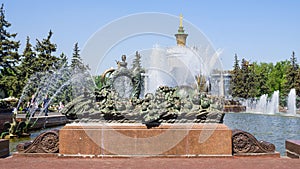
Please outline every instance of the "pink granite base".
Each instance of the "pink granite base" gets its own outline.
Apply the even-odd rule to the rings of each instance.
[[[287,156],[291,158],[295,158],[300,159],[300,140],[286,140],[286,152]]]
[[[83,125],[79,124],[73,124],[67,125],[60,130],[59,135],[59,154],[62,156],[79,156],[92,155],[98,157],[126,157],[143,156],[176,157],[232,157],[232,142],[231,140],[232,132],[225,124],[162,124],[161,126],[149,129],[145,126],[141,124],[95,124],[92,125],[88,124]]]
[[[5,157],[9,156],[10,151],[9,150],[9,140],[5,139],[0,139],[0,159],[1,157]]]
[[[275,152],[271,153],[242,153],[234,154],[234,157],[237,158],[280,158],[280,153],[278,152]]]

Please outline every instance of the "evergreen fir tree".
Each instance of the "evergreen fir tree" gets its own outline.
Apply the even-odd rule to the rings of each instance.
[[[248,98],[248,94],[250,89],[249,88],[248,79],[249,81],[249,71],[248,66],[249,62],[244,59],[242,59],[241,66],[241,70],[242,78],[241,83],[242,81],[241,85],[242,93],[241,91],[240,97],[244,98]]]
[[[60,78],[61,80],[57,83],[60,84],[62,87],[60,93],[55,98],[52,102],[56,103],[58,106],[59,102],[63,102],[63,104],[66,104],[71,101],[72,97],[72,87],[70,83],[71,73],[72,73],[69,66],[68,67],[67,56],[63,53],[61,53],[59,62],[55,65],[58,67],[60,67],[56,70],[60,72]]]
[[[2,3],[0,10],[0,40],[1,38],[0,47],[0,87],[2,91],[0,92],[4,93],[5,97],[10,96],[15,96],[20,89],[19,89],[18,74],[17,65],[18,65],[20,61],[20,57],[18,53],[18,49],[20,45],[20,41],[15,41],[14,38],[18,35],[15,33],[10,33],[6,30],[12,25],[5,19],[5,15],[4,6]]]
[[[298,63],[297,65],[297,60],[295,56],[295,52],[293,51],[290,59],[290,63],[287,69],[286,76],[286,81],[284,85],[284,89],[283,92],[285,96],[286,94],[286,97],[291,89],[296,87],[296,79],[297,71],[299,68]]]
[[[63,53],[61,53],[59,57],[59,62],[56,63],[55,66],[56,67],[60,69],[63,68],[67,68],[68,66],[67,56]]]
[[[256,97],[258,97],[264,94],[268,94],[270,90],[269,89],[267,85],[267,78],[264,72],[260,72],[258,75],[257,84],[258,94],[257,92]]]
[[[75,43],[73,51],[73,54],[70,67],[74,69],[77,68],[75,69],[80,69],[84,67],[83,63],[82,65],[82,60],[79,53],[80,51],[78,45],[78,43]]]
[[[231,83],[230,87],[230,92],[233,97],[239,97],[240,95],[240,88],[241,72],[239,64],[239,60],[238,59],[237,54],[235,54],[234,65],[233,69],[231,73],[232,77],[230,83]]]
[[[85,66],[80,56],[80,51],[78,45],[78,43],[77,42],[74,46],[72,59],[71,62],[70,68],[73,76],[72,81],[72,98],[75,98],[83,94],[86,89],[90,84],[89,85],[90,79],[91,81],[89,74],[88,76],[87,66]]]
[[[20,94],[27,83],[29,78],[36,72],[34,72],[36,57],[36,55],[32,48],[32,46],[30,42],[30,38],[28,37],[27,36],[25,48],[21,56],[21,63],[18,67],[19,71],[18,77],[18,81],[20,85],[20,89],[22,89],[22,90],[18,92]]]
[[[297,72],[295,79],[295,88],[297,96],[300,97],[300,67],[299,69],[298,67]]]
[[[24,77],[26,79],[30,78],[31,75],[34,74],[34,70],[36,58],[36,53],[33,51],[32,46],[30,42],[30,38],[27,36],[25,49],[24,50],[22,55],[20,69],[22,70],[21,73],[22,77]]]
[[[20,45],[20,41],[16,41],[12,40],[16,37],[17,34],[16,33],[12,34],[7,31],[7,29],[12,25],[5,19],[5,15],[4,7],[3,3],[0,9],[0,36],[1,40],[0,47],[0,70],[6,69],[10,69],[16,72],[15,67],[19,62],[20,61],[20,57],[18,54],[18,49]]]
[[[249,64],[248,66],[248,70],[249,78],[248,76],[246,87],[247,85],[248,91],[247,98],[253,98],[257,96],[258,94],[257,85],[258,87],[258,80],[257,75],[256,75],[254,70],[255,68],[254,64]]]
[[[63,53],[61,53],[60,57],[60,61],[61,60],[63,65],[67,65],[68,64],[67,60],[67,56]]]
[[[35,71],[38,72],[44,72],[52,69],[56,69],[58,68],[56,63],[59,61],[59,58],[51,54],[54,52],[56,52],[56,44],[55,44],[50,41],[53,34],[51,30],[50,30],[48,35],[46,39],[44,39],[41,41],[37,39],[37,43],[35,48],[38,58],[36,62],[37,66]]]

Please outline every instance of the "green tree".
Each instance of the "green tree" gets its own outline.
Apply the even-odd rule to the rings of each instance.
[[[240,87],[241,81],[241,72],[239,64],[239,61],[236,53],[235,56],[233,70],[231,72],[232,77],[230,83],[231,84],[230,87],[230,92],[233,97],[240,97],[241,89],[241,85]]]
[[[73,50],[73,56],[72,54],[71,64],[70,66],[73,70],[75,74],[79,71],[80,72],[85,71],[87,70],[87,66],[84,65],[82,60],[80,56],[80,51],[78,45],[78,43],[75,43]]]
[[[2,3],[0,10],[0,36],[1,40],[0,45],[0,87],[5,96],[15,96],[20,89],[19,89],[18,74],[17,65],[18,65],[20,61],[20,57],[18,53],[18,49],[20,45],[19,41],[14,40],[17,35],[16,33],[9,33],[8,30],[11,25],[7,20],[6,21],[5,14],[4,6]]]
[[[20,69],[22,70],[21,72],[21,76],[25,79],[31,78],[30,77],[33,73],[34,75],[34,62],[35,62],[37,58],[36,57],[36,53],[33,51],[32,46],[30,42],[30,38],[27,36],[25,48],[22,55]]]
[[[267,85],[270,91],[270,93],[274,93],[273,92],[278,90],[281,91],[283,90],[283,87],[286,82],[285,75],[285,71],[286,73],[289,62],[287,61],[280,61],[282,62],[277,62],[274,66],[270,68],[270,71],[267,78]]]
[[[59,95],[56,96],[53,101],[54,103],[59,104],[59,102],[63,102],[64,105],[72,100],[72,90],[70,82],[69,82],[71,74],[70,68],[68,65],[67,56],[63,53],[61,53],[59,62],[57,62],[56,67],[60,67],[55,71],[58,71],[60,76],[60,81],[56,83],[58,83],[62,87],[60,92]]]
[[[20,85],[20,89],[21,89],[18,94],[19,95],[20,95],[23,89],[28,82],[28,79],[35,73],[34,71],[36,58],[36,54],[33,50],[33,48],[30,42],[30,38],[28,37],[27,36],[25,48],[22,54],[21,55],[21,62],[19,66],[18,67],[18,81]],[[30,92],[33,93],[33,91]]]
[[[295,88],[296,86],[296,79],[297,71],[299,68],[298,63],[297,65],[297,60],[295,56],[295,52],[293,51],[291,56],[289,64],[287,68],[286,75],[286,82],[285,82],[283,90],[282,89],[283,94],[287,96],[288,92],[289,94],[290,89]]]
[[[259,79],[257,75],[255,73],[255,66],[254,64],[250,64],[249,66],[248,64],[248,73],[249,75],[247,80],[247,84],[245,84],[247,89],[248,89],[247,98],[253,98],[258,96],[259,92],[258,88],[257,90],[258,85],[258,81]]]
[[[89,74],[87,66],[85,66],[80,56],[80,51],[78,45],[78,43],[75,43],[73,50],[73,56],[72,56],[70,68],[72,73],[72,97],[75,98],[83,94],[91,85],[91,81],[95,82],[93,80]]]
[[[234,69],[232,72],[231,87],[232,96],[235,97],[248,98],[252,98],[258,95],[257,85],[258,87],[257,80],[257,76],[255,73],[254,69],[254,65],[248,63],[250,62],[246,61],[248,60],[242,59],[241,63],[241,67],[239,67],[237,56],[235,56],[235,60]]]
[[[56,67],[60,69],[64,69],[63,68],[67,69],[69,67],[68,64],[67,56],[63,53],[61,53],[59,57],[59,61],[55,64],[55,68]]]
[[[243,58],[241,62],[241,77],[242,77],[240,86],[242,90],[240,94],[240,97],[244,98],[248,98],[248,94],[249,90],[247,86],[249,76],[248,65],[248,61],[247,61]]]
[[[297,96],[300,97],[300,70],[298,67],[295,81],[295,88]]]
[[[256,88],[256,92],[257,92],[255,97],[258,97],[264,94],[270,94],[269,87],[267,84],[268,77],[271,69],[273,66],[273,64],[271,62],[270,64],[266,63],[261,63],[259,64],[255,62],[253,64],[254,68],[255,66],[254,70],[254,74],[256,78],[256,82],[255,84]]]
[[[41,41],[37,39],[36,47],[35,48],[37,55],[37,59],[35,63],[35,72],[44,72],[52,69],[56,69],[60,66],[57,65],[57,63],[59,60],[60,59],[52,54],[55,52],[56,52],[56,44],[55,44],[51,42],[51,38],[53,34],[51,30],[50,30],[46,39],[44,39]]]

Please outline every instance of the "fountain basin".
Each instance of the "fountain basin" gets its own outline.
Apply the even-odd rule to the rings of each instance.
[[[30,127],[27,129],[32,130],[37,130],[45,128],[53,127],[56,126],[65,125],[68,121],[66,117],[67,116],[61,115],[52,115],[48,116],[43,116],[35,117],[31,118],[31,122],[29,124]],[[26,119],[27,118],[19,116],[21,117],[17,117],[17,121],[26,121]]]

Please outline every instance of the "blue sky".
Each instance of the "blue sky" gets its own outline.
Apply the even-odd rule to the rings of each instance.
[[[300,52],[300,9],[299,11],[300,1],[294,0],[285,1],[275,0],[212,0],[208,1],[196,0],[153,0],[149,1],[135,0],[112,0],[108,1],[90,0],[85,1],[63,0],[42,1],[38,0],[17,1],[7,0],[3,0],[6,18],[12,25],[9,31],[18,33],[17,40],[21,41],[22,45],[21,52],[23,49],[26,37],[30,35],[31,43],[35,44],[35,38],[41,39],[47,36],[50,29],[54,32],[53,41],[58,45],[58,56],[62,51],[70,57],[75,43],[78,42],[81,50],[89,38],[98,30],[105,25],[116,19],[132,14],[144,12],[160,12],[178,16],[181,12],[184,16],[184,19],[199,28],[211,42],[216,49],[222,49],[223,51],[220,57],[225,69],[232,69],[234,54],[237,53],[240,59],[243,57],[251,61],[264,62],[274,62],[289,59],[292,51],[296,51],[296,57],[299,58]],[[132,51],[138,50],[133,46]]]

